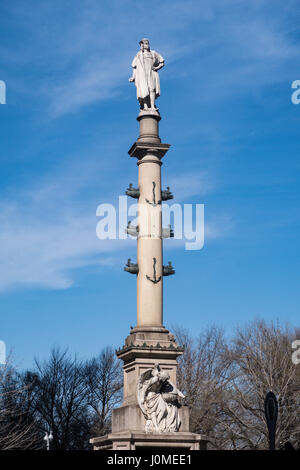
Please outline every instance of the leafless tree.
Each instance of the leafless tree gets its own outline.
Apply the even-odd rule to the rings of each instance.
[[[185,329],[177,328],[175,332],[178,343],[185,347],[185,352],[179,360],[178,373],[178,384],[187,396],[186,402],[190,409],[190,430],[196,432],[208,435],[212,448],[227,449],[268,449],[268,433],[264,413],[264,402],[267,391],[273,391],[278,398],[279,406],[279,414],[276,439],[277,448],[289,440],[295,443],[300,442],[300,420],[299,416],[300,394],[300,367],[292,364],[292,341],[299,336],[299,330],[257,320],[245,327],[237,329],[231,341],[225,339],[221,329],[213,327],[203,331],[196,340]]]
[[[111,347],[104,348],[98,357],[88,361],[85,367],[85,373],[87,389],[88,402],[90,407],[94,410],[95,414],[92,430],[93,434],[100,436],[103,435],[111,430],[111,417],[112,409],[120,404],[122,396],[123,379],[122,368],[120,363]]]
[[[228,373],[229,364],[228,361],[224,361],[224,353],[226,349],[226,345],[222,329],[213,326],[207,329],[200,334],[198,338],[193,338],[189,332],[181,328],[173,328],[178,344],[184,347],[184,355],[178,359],[178,384],[180,389],[186,396],[186,403],[189,407],[190,411],[190,431],[203,434],[209,436],[210,444],[213,448],[223,448],[227,446],[228,434],[223,425],[224,418],[223,405],[230,389],[230,377]]]
[[[53,440],[51,444],[52,449],[62,449],[66,450],[75,449],[89,449],[89,433],[91,421],[91,415],[88,408],[87,391],[84,372],[84,364],[75,357],[70,357],[67,352],[54,348],[51,352],[49,360],[42,363],[36,360],[34,371],[27,371],[23,376],[23,381],[30,390],[30,407],[37,423],[40,434],[41,442],[45,431],[53,430]]]
[[[278,398],[279,406],[279,415],[276,438],[276,444],[277,448],[289,439],[300,442],[300,420],[299,416],[300,394],[300,368],[292,363],[292,351],[291,344],[296,335],[295,329],[280,326],[273,323],[269,325],[264,321],[258,320],[245,327],[238,329],[231,346],[228,350],[228,359],[230,363],[231,391],[226,402],[224,402],[224,412],[227,417],[228,430],[231,434],[232,448],[245,449],[266,449],[268,445],[268,435],[264,415],[264,399],[268,391],[273,391]]]
[[[9,359],[6,364],[0,367],[0,450],[21,450],[34,449],[38,448],[39,443],[38,439],[38,435],[34,418],[28,410],[26,404],[27,389],[21,382],[18,374],[12,365]]]
[[[110,430],[112,409],[120,403],[122,392],[122,369],[112,349],[108,347],[102,350],[99,356],[86,362],[79,361],[76,357],[72,358],[67,351],[62,351],[58,348],[52,349],[49,359],[43,362],[35,360],[35,368],[22,374],[22,382],[27,391],[26,406],[34,417],[39,434],[39,439],[42,445],[45,431],[52,430],[53,434],[52,449],[90,449],[89,440],[91,436],[104,434]]]

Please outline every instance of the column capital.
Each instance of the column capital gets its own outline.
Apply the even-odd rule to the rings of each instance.
[[[136,141],[129,150],[128,153],[131,157],[135,157],[139,160],[146,156],[147,155],[154,155],[158,157],[160,160],[166,154],[170,147],[170,145],[168,144],[158,143],[142,142]]]

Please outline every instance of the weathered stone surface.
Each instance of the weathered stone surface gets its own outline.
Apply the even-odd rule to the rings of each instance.
[[[146,370],[153,368],[156,363],[159,363],[162,369],[170,375],[170,380],[176,385],[177,357],[183,354],[183,349],[178,347],[173,336],[167,329],[162,326],[146,326],[142,327],[137,327],[132,329],[129,336],[125,340],[125,344],[123,348],[116,351],[117,356],[124,362],[123,368],[124,374],[124,398],[123,405],[137,404],[136,389],[139,378]]]
[[[160,434],[147,434],[142,432],[128,431],[118,433],[112,433],[102,437],[91,439],[91,442],[95,450],[105,450],[109,449],[116,450],[137,450],[152,447],[160,448],[163,447],[191,450],[206,450],[208,440],[206,436],[187,432]]]
[[[113,410],[112,417],[112,432],[115,433],[121,432],[128,431],[128,423],[130,423],[130,431],[135,431],[144,432],[146,421],[137,403],[132,405],[128,405],[122,406]],[[189,432],[189,410],[187,406],[182,406],[180,409],[180,415],[181,419],[180,432]]]

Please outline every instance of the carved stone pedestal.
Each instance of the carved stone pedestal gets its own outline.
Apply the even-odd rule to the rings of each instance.
[[[132,329],[130,334],[125,340],[125,345],[116,352],[118,357],[123,360],[124,380],[124,397],[123,406],[130,404],[137,404],[137,385],[139,377],[147,370],[153,368],[156,363],[159,363],[161,369],[169,373],[171,381],[176,384],[177,357],[183,353],[183,349],[178,347],[175,342],[174,337],[168,330],[163,327],[137,327]]]
[[[136,403],[131,405],[123,405],[119,408],[113,409],[112,424],[112,428],[114,433],[128,431],[128,425],[130,425],[130,430],[138,432],[144,432],[145,428],[146,421],[144,416],[141,411],[140,407]],[[180,413],[181,424],[180,427],[180,432],[189,432],[189,410],[187,406],[182,406],[179,411]]]
[[[169,433],[159,434],[147,434],[142,432],[128,431],[117,433],[112,433],[102,437],[95,438],[91,440],[95,450],[149,450],[153,448],[157,449],[162,448],[166,449],[199,450],[206,450],[207,440],[204,436],[188,432]]]
[[[172,334],[165,327],[140,327],[132,329],[130,335],[126,338],[124,346],[117,351],[117,356],[123,360],[124,382],[124,398],[122,406],[113,410],[112,419],[112,433],[102,437],[91,439],[94,450],[139,450],[153,447],[180,448],[194,450],[206,449],[207,439],[203,436],[189,432],[189,408],[182,405],[178,410],[180,417],[181,424],[178,432],[145,433],[146,420],[137,401],[137,387],[139,379],[144,372],[159,364],[161,370],[168,373],[172,382],[176,384],[177,357],[183,353],[183,349],[178,347]]]

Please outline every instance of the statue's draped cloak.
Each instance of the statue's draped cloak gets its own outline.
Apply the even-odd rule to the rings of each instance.
[[[179,396],[184,397],[184,395],[174,386],[170,380],[162,379],[159,368],[154,369],[148,369],[140,376],[137,388],[137,396],[138,402],[146,420],[145,429],[146,433],[157,432],[161,433],[168,432],[178,432],[181,422],[178,409],[180,406],[177,399]]]
[[[157,71],[151,70],[151,77],[147,76],[147,71],[145,67],[143,56],[143,52],[139,51],[136,55],[132,63],[132,67],[134,68],[134,76],[137,93],[137,99],[143,99],[150,95],[149,83],[149,79],[153,83],[155,92],[156,98],[160,95],[160,86],[159,75]],[[160,54],[153,50],[149,51],[152,56],[153,62],[153,66],[157,66],[164,61],[163,57]]]

